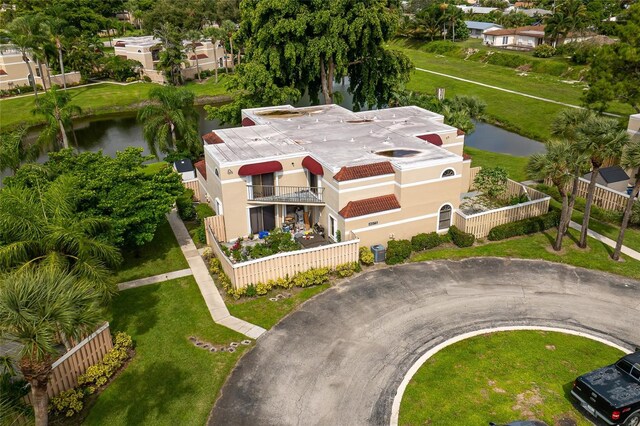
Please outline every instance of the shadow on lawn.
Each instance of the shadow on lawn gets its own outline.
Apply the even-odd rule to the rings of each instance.
[[[123,291],[117,294],[112,305],[112,317],[111,326],[112,330],[121,330],[125,331],[132,336],[139,336],[144,334],[156,326],[158,318],[156,306],[160,300],[158,284]]]

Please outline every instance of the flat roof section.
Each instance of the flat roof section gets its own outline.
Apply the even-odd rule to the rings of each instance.
[[[205,149],[222,165],[242,164],[248,161],[303,156],[308,154],[335,174],[343,167],[389,161],[397,169],[418,168],[436,162],[449,163],[461,159],[457,155],[422,140],[416,136],[448,133],[458,130],[443,123],[443,116],[414,106],[393,108],[355,113],[338,105],[325,105],[300,108],[285,105],[273,107],[243,110],[243,118],[256,123],[252,126],[215,130],[216,135],[225,143],[205,145]]]

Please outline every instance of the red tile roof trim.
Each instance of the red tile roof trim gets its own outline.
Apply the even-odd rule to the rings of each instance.
[[[198,59],[202,59],[207,58],[209,57],[205,54],[198,54],[197,57]],[[194,60],[196,59],[196,55],[191,55],[190,60]]]
[[[390,162],[379,162],[381,163],[376,163],[354,166],[345,166],[341,168],[339,172],[334,175],[334,180],[339,181],[339,182],[364,178],[389,174],[394,174],[395,172]]]
[[[7,75],[7,73],[4,69],[0,69],[0,75]]]
[[[440,136],[436,134],[428,134],[424,135],[421,135],[417,136],[418,138],[426,141],[432,144],[437,146],[441,146],[443,144],[442,140]]]
[[[224,141],[214,132],[210,132],[208,133],[203,135],[202,138],[206,144],[217,144],[224,143]]]
[[[463,161],[471,160],[472,158],[469,154],[463,153]]]
[[[196,169],[198,174],[202,176],[206,181],[207,177],[206,166],[205,160],[200,160],[194,164],[195,169]]]
[[[463,130],[459,129],[457,129],[457,136],[465,135],[466,134]]]
[[[351,218],[400,208],[400,205],[395,195],[386,195],[377,197],[354,201],[350,201],[339,213],[343,218]]]

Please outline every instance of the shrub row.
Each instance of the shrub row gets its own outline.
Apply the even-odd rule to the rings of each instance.
[[[221,261],[215,257],[211,257],[209,261],[209,269],[211,274],[216,275],[221,285],[226,292],[235,299],[245,296],[252,297],[258,295],[264,295],[274,288],[290,289],[294,287],[299,287],[304,288],[312,286],[321,285],[328,282],[332,276],[343,277],[347,277],[361,271],[360,263],[356,262],[347,263],[339,265],[334,269],[326,268],[313,268],[296,274],[291,277],[287,276],[283,278],[273,279],[266,282],[259,282],[255,284],[251,284],[244,288],[234,289],[230,279],[222,269]]]
[[[463,232],[455,226],[451,225],[449,229],[448,234],[454,244],[459,247],[468,247],[472,246],[475,240],[475,236],[472,234]]]
[[[488,235],[488,239],[491,241],[496,241],[518,236],[526,235],[543,231],[551,228],[557,226],[560,220],[560,212],[556,210],[553,210],[543,215],[497,226],[491,229]]]
[[[84,405],[83,400],[86,395],[93,394],[96,390],[105,385],[112,376],[121,368],[124,363],[130,356],[133,345],[132,338],[124,332],[119,332],[115,334],[113,348],[104,356],[102,361],[88,368],[83,375],[78,376],[78,387],[67,390],[52,398],[49,405],[49,412],[54,415],[68,417],[72,417],[83,409]]]
[[[176,205],[179,216],[184,220],[193,220],[196,216],[196,211],[193,202],[194,191],[190,189],[185,188],[184,192],[176,198]]]
[[[387,247],[386,252],[386,257],[385,261],[388,265],[392,265],[402,263],[411,256],[412,249],[412,245],[411,241],[407,240],[390,240]]]
[[[373,253],[370,249],[369,247],[360,247],[359,252],[359,259],[360,263],[366,266],[371,266],[374,262],[374,257]]]
[[[440,245],[443,241],[441,236],[435,232],[429,233],[421,233],[414,236],[411,240],[411,244],[414,251],[420,251],[434,248]]]

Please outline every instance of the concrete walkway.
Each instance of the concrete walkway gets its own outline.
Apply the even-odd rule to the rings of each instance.
[[[169,223],[173,231],[192,272],[193,276],[199,287],[208,309],[214,321],[215,322],[254,339],[255,339],[267,331],[263,328],[238,318],[231,316],[208,270],[208,268],[198,251],[181,219],[178,216],[175,209],[167,215]]]
[[[118,284],[118,290],[121,291],[157,283],[192,275],[191,269],[185,269],[181,270],[175,271],[135,280],[124,282]]]
[[[584,109],[584,107],[579,106],[536,96],[525,93],[499,87],[467,79],[422,68],[416,67],[415,69],[419,71],[429,73],[440,76],[453,79],[460,81],[485,87],[504,92],[521,96],[526,97],[537,100],[556,104],[571,108],[578,109]],[[605,113],[603,114],[615,117],[620,117],[620,115],[609,113]]]
[[[592,230],[587,231],[588,236],[589,236],[613,248],[616,246],[616,241],[615,241]],[[640,252],[634,250],[630,248],[623,245],[620,252],[634,259],[640,260]],[[581,231],[582,227],[581,225],[571,220],[570,225],[571,228],[576,230]]]

